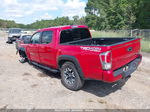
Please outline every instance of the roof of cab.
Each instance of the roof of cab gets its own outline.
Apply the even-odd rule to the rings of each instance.
[[[61,26],[51,27],[40,29],[36,32],[38,32],[52,30],[57,30],[58,29],[63,30],[75,28],[89,28],[85,25],[67,25],[65,26]]]

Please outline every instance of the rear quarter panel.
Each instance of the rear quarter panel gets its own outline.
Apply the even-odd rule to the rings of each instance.
[[[103,80],[102,79],[102,67],[100,61],[99,55],[102,51],[106,51],[109,49],[106,47],[102,47],[82,46],[66,45],[59,45],[59,48],[58,48],[60,51],[59,55],[66,55],[73,56],[77,59],[79,63],[81,68],[84,75],[84,78],[89,79]],[[96,48],[100,50],[94,51],[88,49],[86,48],[93,48],[95,49]],[[85,48],[87,49],[83,49],[84,48]]]

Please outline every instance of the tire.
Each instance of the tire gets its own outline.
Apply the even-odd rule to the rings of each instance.
[[[61,81],[63,85],[67,88],[71,90],[76,91],[82,88],[84,84],[84,81],[80,76],[75,66],[72,62],[66,62],[62,65],[61,70]]]
[[[20,58],[19,61],[20,63],[24,63],[28,61],[28,60],[25,53],[22,51],[23,52],[19,51]]]
[[[23,63],[27,62],[27,59],[25,57],[20,57],[22,58],[18,60],[20,61],[18,62]]]

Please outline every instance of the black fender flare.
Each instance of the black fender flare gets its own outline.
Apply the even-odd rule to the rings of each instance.
[[[84,79],[85,79],[84,74],[82,71],[80,64],[78,60],[75,56],[65,55],[60,55],[58,58],[57,63],[59,68],[61,68],[61,64],[60,66],[61,63],[59,62],[63,61],[64,62],[69,61],[73,63],[77,69],[81,78]]]
[[[20,47],[19,46],[18,51],[22,51],[26,52],[25,48],[24,47]]]
[[[17,51],[19,54],[20,56],[21,54],[19,53],[24,52],[25,53],[25,57],[27,57],[26,53],[26,49],[23,47],[19,47]]]

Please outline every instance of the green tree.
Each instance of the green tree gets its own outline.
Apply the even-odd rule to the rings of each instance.
[[[149,28],[149,21],[146,23],[145,19],[146,17],[148,21],[150,16],[150,0],[88,0],[87,4],[86,5],[85,11],[87,15],[86,18],[86,24],[94,29],[124,29],[139,28],[146,27],[144,28]],[[143,9],[145,10],[142,10]]]
[[[136,12],[136,18],[137,16],[136,22],[134,26],[135,27],[143,29],[150,29],[150,0],[139,0],[137,6],[138,6],[138,10]]]

